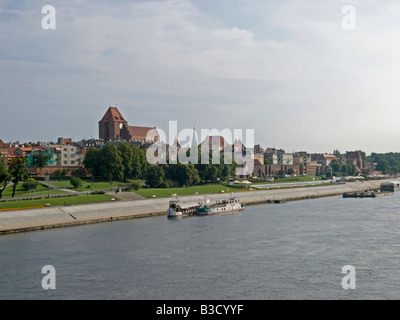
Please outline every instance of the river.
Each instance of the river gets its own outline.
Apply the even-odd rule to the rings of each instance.
[[[400,239],[399,235],[400,217],[400,192],[395,195],[372,199],[344,199],[340,197],[332,197],[276,204],[267,204],[247,207],[243,212],[231,214],[184,218],[180,220],[169,220],[164,216],[30,232],[0,236],[0,299],[209,299],[257,299],[400,299]],[[46,265],[54,265],[56,290],[46,290],[42,289],[42,267]],[[342,268],[346,265],[355,266],[355,289],[342,289]]]

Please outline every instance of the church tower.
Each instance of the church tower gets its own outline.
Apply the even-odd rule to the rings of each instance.
[[[99,122],[99,138],[105,141],[115,141],[122,140],[122,132],[125,126],[126,127],[128,123],[123,117],[119,111],[116,107],[109,107],[109,108],[103,117]]]

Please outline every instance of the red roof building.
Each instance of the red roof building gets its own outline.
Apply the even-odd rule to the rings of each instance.
[[[129,126],[128,123],[116,107],[109,107],[109,108],[103,117],[99,122],[99,138],[105,141],[105,142],[112,141],[112,142],[119,141],[136,142],[141,144],[152,143],[158,140],[158,135],[157,131],[155,127],[149,127]]]

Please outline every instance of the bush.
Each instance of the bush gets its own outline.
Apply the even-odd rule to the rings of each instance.
[[[75,188],[73,189],[77,189],[79,188],[83,185],[83,181],[80,178],[74,177],[73,178],[72,177],[70,181],[71,185]]]
[[[101,191],[98,190],[94,191],[91,193],[97,195],[101,195],[105,194],[105,191]]]
[[[131,182],[130,189],[136,190],[135,191],[139,190],[139,189],[141,186],[142,185],[137,182],[133,182],[132,184]]]
[[[168,181],[164,181],[158,186],[161,188],[169,188],[170,186]]]
[[[32,189],[36,189],[38,184],[38,182],[34,179],[31,178],[27,180],[23,183],[22,187],[26,190],[26,191]]]

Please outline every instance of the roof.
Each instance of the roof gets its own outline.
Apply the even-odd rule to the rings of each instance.
[[[132,126],[128,126],[127,128],[132,138],[137,137],[143,138],[146,139],[147,135],[150,130],[156,130],[156,128],[154,127],[144,127]],[[152,134],[148,136],[150,137],[148,138],[152,138],[153,141],[156,135]]]
[[[223,136],[207,136],[203,141],[201,144],[206,144],[208,142],[211,147],[213,143],[213,141],[217,142],[221,148],[222,147],[229,146],[229,143],[225,140]]]
[[[357,158],[361,157],[361,153],[358,151],[346,151],[346,153],[345,157],[348,158]]]
[[[325,157],[323,158],[332,158],[330,159],[334,158],[337,158],[335,155],[325,154],[321,156]]]
[[[179,204],[179,205],[182,209],[194,207],[198,207],[199,205],[199,203],[197,202],[193,202],[189,203],[185,203]]]
[[[118,122],[124,123],[128,123],[123,117],[119,111],[116,107],[109,107],[109,108],[103,117],[102,120],[99,121],[99,123]]]
[[[0,138],[0,147],[2,147],[6,146],[2,140]]]
[[[29,152],[33,151],[33,148],[31,147],[21,147],[17,148],[17,151],[19,149],[20,150],[24,152]]]
[[[71,138],[63,138],[62,140],[62,144],[65,145],[73,145],[74,143]]]

